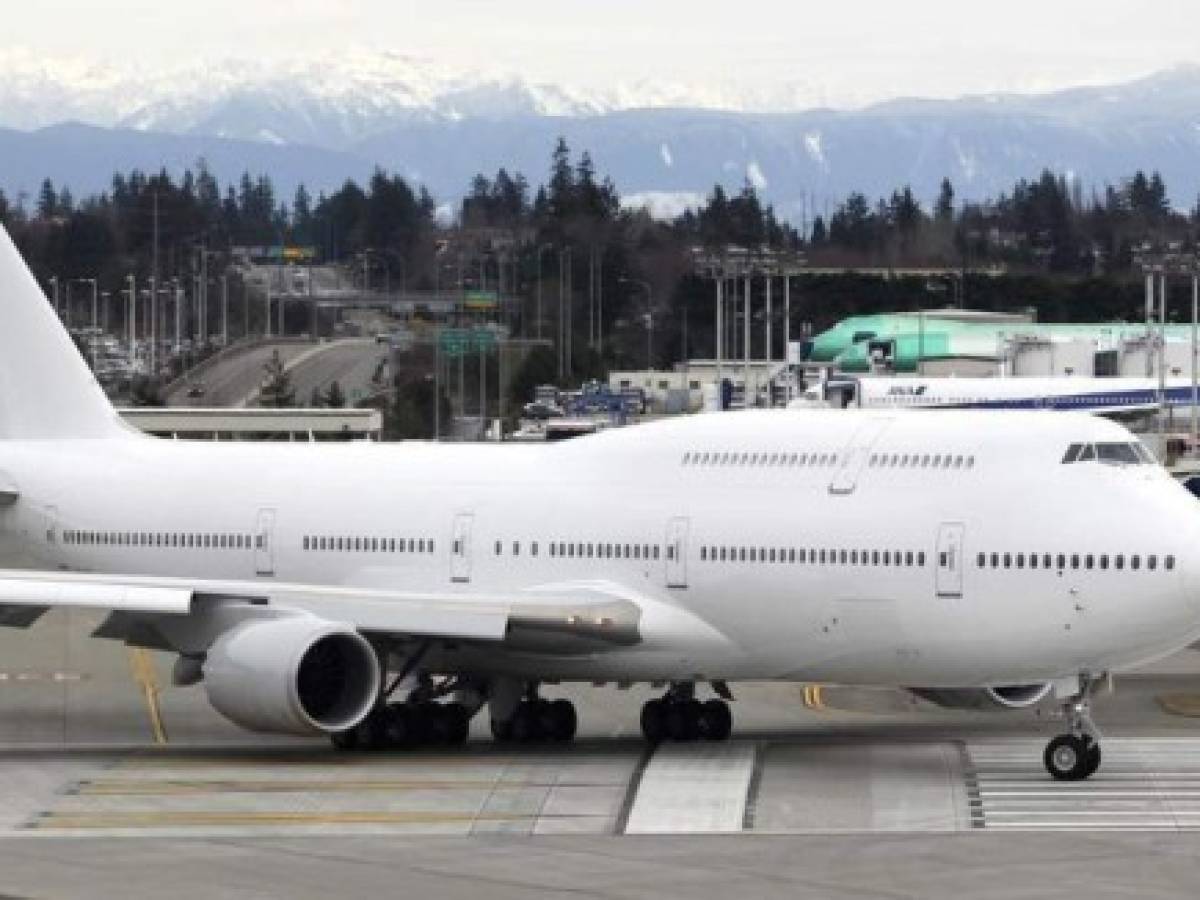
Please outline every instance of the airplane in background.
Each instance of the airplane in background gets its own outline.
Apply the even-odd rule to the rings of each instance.
[[[868,410],[918,409],[997,410],[1059,410],[1094,413],[1116,418],[1134,418],[1158,411],[1160,403],[1160,384],[1156,377],[939,377],[881,376],[833,376],[808,385],[801,395],[790,403],[790,408],[854,408]],[[1190,379],[1168,378],[1161,387],[1162,405],[1171,409],[1195,405],[1195,392]]]
[[[497,740],[570,740],[578,723],[572,703],[542,696],[543,686],[561,683],[661,683],[664,694],[642,706],[640,727],[648,740],[727,739],[732,729],[730,681],[773,680],[900,686],[948,707],[1024,708],[1053,694],[1067,712],[1065,731],[1048,742],[1042,760],[1055,779],[1085,779],[1100,767],[1100,738],[1090,716],[1090,698],[1105,676],[1161,657],[1200,639],[1200,520],[1193,499],[1116,423],[1090,416],[1010,413],[754,412],[684,416],[550,445],[194,443],[147,438],[121,423],[4,231],[0,232],[0,624],[27,628],[49,609],[90,607],[108,613],[95,636],[175,654],[174,683],[203,685],[215,709],[248,730],[329,736],[336,748],[361,749],[465,741],[471,717],[485,709]],[[1095,465],[1117,447],[1127,465]]]

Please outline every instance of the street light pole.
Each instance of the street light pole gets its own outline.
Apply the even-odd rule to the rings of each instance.
[[[653,370],[652,346],[653,342],[653,302],[652,287],[646,280],[623,277],[618,279],[619,283],[632,284],[642,287],[646,293],[646,309],[645,318],[647,325],[647,371]]]

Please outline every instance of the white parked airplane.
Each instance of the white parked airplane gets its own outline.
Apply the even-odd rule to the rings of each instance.
[[[51,607],[90,607],[110,611],[96,635],[177,654],[176,682],[203,682],[215,709],[250,730],[330,734],[339,747],[463,740],[470,716],[486,704],[499,739],[570,739],[576,727],[572,704],[538,697],[545,682],[664,682],[666,693],[642,708],[647,739],[725,738],[732,725],[723,699],[697,700],[698,684],[728,698],[728,680],[769,679],[904,686],[947,706],[1031,705],[1053,690],[1069,711],[1069,728],[1047,745],[1045,764],[1056,778],[1087,778],[1101,762],[1087,699],[1103,675],[1163,656],[1200,638],[1199,521],[1193,498],[1146,458],[1125,428],[1090,416],[974,413],[750,412],[683,417],[548,446],[190,443],[148,439],[121,425],[7,237],[0,238],[0,560],[0,622],[26,627]],[[1128,466],[1068,460],[1104,458],[1114,447]]]
[[[984,377],[836,376],[809,385],[800,397],[790,403],[792,408],[858,408],[870,410],[910,409],[1057,410],[1097,413],[1114,417],[1140,416],[1158,409],[1160,387],[1157,377]],[[1162,387],[1163,406],[1182,407],[1194,405],[1194,392],[1190,379],[1168,378]]]

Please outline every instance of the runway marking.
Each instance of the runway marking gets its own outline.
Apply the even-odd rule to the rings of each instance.
[[[1098,774],[1083,782],[1054,782],[1042,767],[1042,740],[971,741],[966,745],[978,778],[979,792],[976,808],[986,828],[1015,830],[1200,831],[1200,738],[1107,738],[1102,741],[1103,761]]]
[[[372,811],[326,812],[255,811],[146,811],[140,812],[71,813],[49,813],[29,823],[28,828],[34,830],[65,829],[138,829],[192,827],[219,827],[303,825],[455,824],[459,823],[532,821],[541,817],[538,813],[409,811],[400,812]],[[575,819],[595,819],[601,816],[579,815],[563,815],[550,818]]]
[[[79,783],[71,793],[80,796],[149,796],[198,795],[228,793],[288,793],[449,790],[515,790],[551,788],[613,787],[613,781],[505,780],[501,776],[494,779],[456,780],[317,780],[169,780],[154,782],[132,781],[87,781]]]
[[[826,708],[823,698],[823,686],[819,684],[805,684],[802,691],[803,703],[806,708],[818,711],[824,711]]]

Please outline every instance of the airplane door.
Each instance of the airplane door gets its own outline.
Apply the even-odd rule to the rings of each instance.
[[[965,527],[960,523],[943,523],[939,528],[935,563],[937,596],[947,598],[961,598],[963,594],[963,571],[965,564],[963,547]]]
[[[459,514],[454,518],[453,532],[451,546],[451,581],[458,583],[469,583],[471,578],[471,539],[473,523],[473,514]]]
[[[666,583],[668,588],[687,588],[687,576],[686,567],[689,520],[683,517],[670,519],[667,527],[666,544]]]
[[[858,477],[867,460],[872,447],[891,422],[885,419],[867,422],[856,431],[849,444],[840,455],[840,464],[834,474],[829,485],[829,491],[833,494],[850,494],[855,490]]]
[[[274,529],[276,514],[275,509],[260,509],[257,517],[255,537],[255,558],[256,574],[260,576],[271,576],[275,575],[274,558]]]

